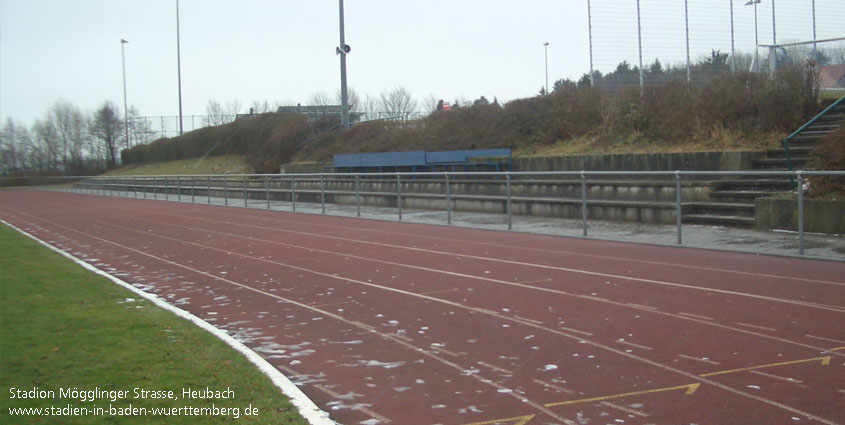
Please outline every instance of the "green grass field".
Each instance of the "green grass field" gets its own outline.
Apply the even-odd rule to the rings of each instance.
[[[284,395],[244,357],[219,340],[201,329],[104,278],[91,273],[6,226],[0,225],[0,391],[0,423],[126,424],[147,423],[197,424],[216,423],[283,424],[306,424]],[[185,399],[181,390],[189,389],[233,390],[232,399]],[[85,390],[127,391],[124,397],[98,396],[92,401],[83,401],[84,394],[66,398],[61,391],[74,388]],[[182,409],[179,416],[153,416],[152,408],[182,408],[186,406],[208,409],[209,415],[188,416],[191,411]],[[135,389],[153,391],[172,391],[178,399],[135,398]],[[50,412],[59,415],[66,406],[89,409],[88,416],[45,416],[51,406],[58,409]],[[11,408],[43,408],[41,415],[11,416]],[[146,414],[134,416],[109,415],[130,406],[147,409]],[[34,388],[47,392],[46,398],[18,398],[17,389],[27,392]],[[213,415],[212,405],[217,408],[239,409]],[[245,416],[245,407],[257,408],[257,415]],[[102,415],[94,416],[94,408],[103,408]]]

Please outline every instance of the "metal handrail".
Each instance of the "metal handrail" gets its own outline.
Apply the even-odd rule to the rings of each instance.
[[[682,178],[686,176],[777,176],[795,178],[799,181],[798,194],[798,220],[799,254],[804,254],[804,185],[804,179],[809,176],[845,176],[845,170],[825,171],[745,171],[557,171],[535,172],[435,172],[347,173],[267,174],[152,176],[102,176],[89,178],[82,185],[70,190],[80,190],[86,193],[104,194],[125,193],[128,197],[131,188],[132,197],[138,198],[139,187],[145,199],[148,190],[152,189],[153,199],[157,199],[157,193],[163,188],[166,200],[171,199],[166,195],[170,187],[168,180],[176,179],[177,187],[176,201],[181,201],[181,191],[190,187],[193,203],[195,186],[206,190],[207,203],[211,204],[212,181],[223,184],[223,205],[229,205],[229,182],[240,181],[243,193],[244,207],[248,207],[248,193],[253,194],[252,199],[258,199],[258,193],[264,193],[267,210],[271,208],[270,193],[290,192],[290,211],[296,211],[297,193],[319,194],[320,211],[326,215],[326,193],[354,195],[358,216],[360,216],[361,196],[371,193],[361,192],[361,177],[381,177],[383,181],[396,181],[395,199],[398,216],[402,220],[402,199],[416,194],[402,192],[403,177],[427,176],[441,178],[445,185],[445,205],[447,216],[447,224],[452,224],[452,204],[460,195],[453,195],[450,186],[451,178],[465,175],[494,177],[501,184],[506,186],[506,196],[496,195],[481,195],[482,198],[505,200],[508,227],[511,231],[513,193],[511,187],[515,176],[572,176],[581,178],[581,208],[583,235],[588,236],[588,204],[586,182],[588,176],[634,175],[674,176],[677,244],[682,245],[682,215],[683,211]],[[325,184],[331,181],[347,181],[355,183],[353,191],[327,189]],[[319,182],[319,188],[296,190],[297,181]],[[290,181],[289,189],[270,189],[270,181]],[[248,178],[253,182],[264,182],[264,186],[247,187]],[[93,183],[92,187],[86,188],[87,183]],[[442,192],[433,196],[444,197]],[[215,185],[216,191],[222,187]],[[378,192],[389,196],[388,192]]]
[[[821,118],[825,116],[829,111],[835,108],[839,105],[845,102],[845,96],[844,95],[827,107],[821,112],[812,118],[788,136],[782,140],[783,145],[786,153],[787,165],[788,170],[792,171],[791,157],[789,144],[792,139],[812,125]],[[792,184],[794,189],[794,180],[791,179]]]

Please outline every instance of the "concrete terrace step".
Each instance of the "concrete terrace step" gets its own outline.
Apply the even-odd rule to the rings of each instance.
[[[776,193],[781,193],[777,191],[744,190],[743,191],[716,191],[711,193],[712,198],[721,203],[753,203],[755,198],[770,196]]]
[[[684,223],[693,224],[705,224],[722,226],[743,227],[750,227],[754,226],[755,221],[753,217],[730,216],[699,214],[692,214],[684,216],[683,221]]]
[[[783,158],[767,158],[755,160],[752,165],[756,169],[763,169],[768,170],[774,168],[787,168],[787,162],[785,157]],[[791,157],[791,163],[793,168],[800,167],[809,162],[811,158],[802,156],[803,157]]]
[[[718,183],[718,190],[723,191],[746,191],[750,190],[755,191],[789,191],[790,187],[789,179],[785,177],[783,178],[773,178],[753,179],[747,179],[725,180]]]
[[[689,204],[691,210],[689,215],[706,215],[729,216],[754,217],[755,211],[755,203],[728,203],[706,202],[697,202]]]
[[[814,146],[794,146],[790,144],[790,157],[805,157],[809,158],[810,153],[814,148]],[[766,150],[765,155],[766,159],[777,159],[786,157],[786,149],[774,149],[772,150]]]

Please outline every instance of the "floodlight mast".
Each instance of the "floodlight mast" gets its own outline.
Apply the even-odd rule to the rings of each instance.
[[[346,55],[352,50],[345,44],[344,11],[343,0],[339,0],[339,12],[340,34],[340,46],[336,49],[336,53],[340,56],[341,80],[341,128],[345,129],[349,128],[349,113],[346,69]]]

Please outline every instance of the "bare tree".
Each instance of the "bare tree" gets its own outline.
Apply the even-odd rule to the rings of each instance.
[[[119,114],[117,106],[111,102],[107,101],[95,112],[92,123],[91,132],[101,143],[103,153],[105,157],[107,167],[110,168],[117,166],[116,156],[117,143],[121,134],[123,124]]]
[[[379,98],[370,96],[368,93],[365,97],[363,107],[363,112],[366,120],[372,120],[377,119],[379,104],[380,103]]]
[[[433,94],[429,94],[423,101],[423,103],[421,107],[423,112],[427,114],[432,114],[437,110],[438,103],[440,99]]]
[[[250,108],[251,112],[255,114],[261,114],[271,112],[273,112],[273,108],[271,107],[269,102],[266,99],[262,102],[258,100],[254,100]]]
[[[29,134],[25,127],[17,123],[10,117],[7,120],[0,133],[0,139],[2,139],[2,144],[0,144],[0,167],[3,173],[19,172],[25,165],[26,151],[30,142]]]
[[[142,117],[137,109],[132,105],[129,110],[129,117],[130,133],[134,146],[136,146],[150,143],[152,141],[154,133],[150,124],[145,117]]]
[[[314,93],[309,101],[310,105],[315,106],[327,106],[331,104],[331,101],[328,95],[325,91],[319,91]]]
[[[347,101],[349,109],[348,108],[349,112],[359,112],[360,102],[359,97],[356,91],[350,86],[347,91]],[[342,105],[342,95],[340,90],[338,90],[335,97],[337,105]]]
[[[62,144],[58,130],[52,118],[52,114],[48,112],[46,116],[43,120],[36,120],[34,124],[32,133],[34,134],[33,146],[33,150],[30,154],[30,162],[33,168],[42,169],[50,169],[54,170],[58,168],[58,164],[61,156]]]
[[[203,120],[203,125],[207,127],[220,125],[223,124],[223,117],[224,113],[223,108],[220,102],[215,99],[210,99],[206,106],[206,114]]]
[[[384,112],[388,113],[392,117],[400,117],[404,120],[407,120],[410,113],[416,110],[417,105],[416,101],[412,98],[411,93],[403,87],[397,86],[392,91],[381,93],[381,106]]]

